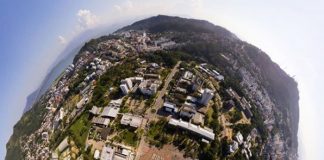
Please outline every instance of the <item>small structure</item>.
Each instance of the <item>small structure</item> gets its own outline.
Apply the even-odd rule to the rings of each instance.
[[[170,102],[164,102],[163,106],[165,111],[171,113],[179,112],[178,111],[178,109],[175,104],[174,104]]]
[[[197,125],[202,125],[204,122],[204,115],[198,112],[194,114],[192,118],[192,123],[196,124]]]
[[[185,120],[190,120],[196,112],[192,107],[186,106],[182,108],[180,112],[180,117]]]
[[[147,79],[160,79],[160,75],[158,74],[144,74],[144,78]]]
[[[243,137],[243,136],[239,131],[235,136],[235,138],[240,145],[244,142]]]
[[[101,110],[99,107],[95,106],[94,105],[90,111],[89,111],[91,114],[96,116],[100,114],[100,110]]]
[[[207,106],[206,105],[208,104],[209,100],[211,100],[212,99],[214,95],[213,91],[207,88],[205,89],[204,90],[201,97],[200,102],[199,100],[200,104]]]
[[[104,146],[102,150],[100,160],[113,160],[115,153],[114,149],[112,148],[114,147],[108,146]]]
[[[191,103],[195,103],[199,100],[198,99],[192,96],[187,96],[186,101]]]
[[[154,68],[160,68],[160,66],[156,63],[149,63],[149,65],[147,66]]]
[[[131,78],[128,78],[121,80],[121,84],[126,84],[129,90],[132,90],[130,89],[134,86],[133,85]]]
[[[108,118],[116,118],[118,113],[119,113],[120,108],[118,107],[114,107],[108,106],[104,108],[102,114],[101,112],[101,117]]]
[[[233,141],[233,144],[230,145],[229,148],[230,153],[234,153],[238,148],[239,144],[237,143],[239,142]]]
[[[202,84],[203,84],[203,80],[202,80],[197,76],[196,76],[192,78],[191,83],[191,90],[194,91],[199,90],[197,89],[201,88]]]
[[[126,84],[122,84],[121,83],[120,88],[125,96],[126,95],[127,95],[130,90],[129,89],[127,85]]]
[[[61,152],[65,150],[69,145],[68,141],[68,137],[66,137],[59,145],[57,148],[58,151]]]
[[[85,103],[89,102],[88,101],[88,98],[82,98],[77,104],[77,108],[79,109],[83,107]]]
[[[52,152],[51,160],[58,160],[59,158],[58,154],[56,152]]]
[[[115,100],[111,100],[109,104],[107,105],[110,107],[120,107],[122,103],[123,99],[122,98]]]
[[[143,77],[132,77],[133,81],[136,83],[140,83],[145,80],[144,79]]]
[[[135,128],[141,127],[140,126],[142,123],[143,118],[142,117],[129,114],[125,114],[123,116],[122,115],[121,124],[126,125],[128,125]]]
[[[100,151],[99,150],[95,150],[94,157],[94,159],[98,160],[100,157]]]
[[[188,102],[184,102],[182,106],[185,107],[189,107],[195,110],[197,107],[198,106],[194,103]]]
[[[100,117],[94,117],[91,122],[93,122],[91,123],[99,126],[106,127],[107,127],[110,121],[109,119]]]
[[[42,134],[42,139],[46,141],[48,140],[48,132],[42,132],[41,136]]]
[[[212,70],[213,76],[213,77],[219,81],[223,81],[224,80],[224,76],[222,75],[218,72],[216,70]]]
[[[245,98],[246,97],[241,97],[237,94],[236,90],[235,92],[232,88],[230,88],[226,90],[227,94],[233,99],[234,99],[236,103],[236,107],[241,111],[243,111],[244,115],[248,118],[254,117],[253,116],[253,114],[251,110],[250,110],[252,106],[251,105]]]
[[[182,78],[190,81],[190,79],[191,81],[194,76],[192,72],[188,71],[186,71],[183,76]]]
[[[199,68],[201,70],[209,75],[213,77],[219,81],[223,81],[224,80],[224,76],[223,76],[218,72],[215,70],[213,70],[209,68],[208,67],[206,63],[204,63],[200,65]]]
[[[183,88],[179,87],[175,87],[177,88],[175,90],[180,93],[183,94],[187,94],[187,90]]]

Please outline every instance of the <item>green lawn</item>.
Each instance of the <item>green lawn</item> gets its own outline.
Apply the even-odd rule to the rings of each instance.
[[[131,146],[136,147],[137,144],[139,140],[139,135],[138,137],[137,133],[130,131],[129,131],[126,129],[124,130],[118,134],[119,135],[115,137],[115,140],[119,141],[117,142],[122,142],[126,144],[126,145],[130,145]]]
[[[69,134],[70,132],[71,136],[75,142],[78,147],[83,148],[85,144],[86,139],[90,129],[91,125],[90,121],[88,119],[88,115],[87,113],[83,113],[70,127],[69,130]]]

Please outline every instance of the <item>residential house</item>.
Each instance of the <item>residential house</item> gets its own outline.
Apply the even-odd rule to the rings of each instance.
[[[164,102],[163,106],[165,111],[171,113],[179,112],[178,111],[178,109],[175,104],[174,104],[170,102]]]
[[[135,128],[141,127],[140,126],[142,123],[143,118],[140,116],[133,115],[129,114],[125,114],[122,116],[121,123],[123,125],[128,125]]]
[[[108,118],[98,117],[94,117],[91,122],[92,122],[92,124],[103,127],[107,127],[110,121]]]
[[[115,106],[116,107],[108,106],[104,108],[102,114],[101,112],[101,117],[108,118],[116,118],[118,113],[119,113],[120,108]]]

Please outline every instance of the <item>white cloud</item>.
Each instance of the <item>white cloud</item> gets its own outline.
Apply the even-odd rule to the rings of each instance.
[[[134,5],[132,1],[130,0],[126,0],[128,1],[123,2],[120,4],[118,4],[114,5],[114,8],[118,11],[120,12],[129,11],[134,8]]]
[[[59,37],[58,35],[58,40],[60,44],[65,45],[67,42],[66,38],[60,35]]]
[[[89,10],[85,9],[80,9],[77,14],[78,18],[78,23],[77,28],[80,30],[82,30],[94,27],[99,24],[99,18]]]
[[[129,0],[128,0],[125,2],[125,6],[128,8],[133,8],[133,2]]]
[[[122,9],[121,6],[117,5],[114,5],[114,8],[119,11],[123,10]]]

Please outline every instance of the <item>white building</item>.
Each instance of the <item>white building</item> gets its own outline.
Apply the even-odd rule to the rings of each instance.
[[[101,114],[102,117],[112,118],[116,118],[118,113],[119,113],[120,108],[118,107],[111,107],[109,106],[104,108],[102,113]]]
[[[211,100],[212,99],[214,95],[213,91],[207,88],[203,91],[200,101],[200,104],[207,105],[210,99]]]
[[[209,140],[214,140],[215,136],[215,135],[211,129],[207,128],[203,128],[199,126],[195,125],[185,121],[175,119],[171,118],[169,121],[169,124],[180,127],[184,129],[186,129],[203,137]]]
[[[69,145],[68,141],[68,137],[66,137],[59,145],[57,148],[58,151],[61,152],[65,150]]]
[[[92,120],[92,124],[98,125],[101,126],[107,127],[110,121],[108,118],[96,117],[95,116]]]
[[[95,150],[94,157],[94,159],[98,160],[100,157],[100,151],[99,150]]]
[[[152,95],[156,93],[161,83],[162,82],[158,80],[154,80],[150,79],[148,80],[144,80],[144,81],[140,83],[138,87],[142,93],[142,94],[147,95]]]
[[[91,110],[89,112],[94,115],[99,115],[100,113],[100,111],[101,109],[95,106],[93,106]]]
[[[59,115],[59,119],[62,120],[63,120],[64,116],[65,118],[65,113],[63,107],[60,109]]]
[[[191,80],[193,77],[194,76],[192,72],[188,71],[186,71],[183,76],[182,78],[187,80]]]
[[[139,128],[142,123],[143,118],[142,117],[129,114],[125,114],[122,116],[121,123],[123,125],[130,125],[132,127]]]
[[[237,141],[240,145],[244,142],[243,137],[243,135],[239,132],[238,132],[235,137]]]
[[[131,90],[133,88],[133,84],[131,78],[127,78],[122,80],[121,79],[121,84],[126,84],[129,90]]]
[[[234,153],[238,148],[238,144],[239,146],[238,142],[234,141],[233,142],[232,146],[231,144],[229,148],[230,153]]]
[[[83,98],[77,103],[77,107],[78,109],[82,108],[85,103],[85,98]]]
[[[104,146],[102,150],[100,160],[113,160],[114,158],[115,151],[114,150],[111,146]]]
[[[126,84],[122,84],[121,83],[120,88],[125,96],[126,95],[127,95],[129,91],[129,89],[127,85]]]
[[[170,102],[164,102],[163,106],[165,111],[168,112],[172,113],[173,112],[178,112],[178,109],[175,104],[174,104]]]
[[[108,106],[113,107],[120,107],[121,103],[122,105],[123,98],[122,98],[115,100],[111,100],[108,105]]]

